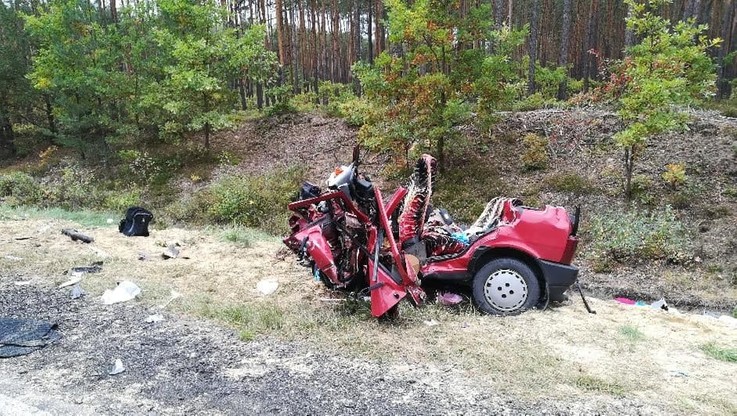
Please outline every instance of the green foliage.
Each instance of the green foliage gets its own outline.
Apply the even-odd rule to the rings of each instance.
[[[619,328],[620,334],[626,339],[631,342],[636,342],[644,340],[646,337],[637,327],[629,325],[624,325]]]
[[[521,162],[524,169],[529,170],[542,170],[548,167],[549,157],[547,152],[548,142],[547,138],[538,135],[533,133],[529,133],[522,138],[523,152],[521,156]]]
[[[675,190],[686,182],[687,176],[686,177],[685,165],[682,163],[676,163],[672,164],[667,164],[665,172],[662,175],[663,180],[674,190]]]
[[[707,355],[718,360],[733,363],[737,363],[737,348],[727,348],[719,346],[715,343],[711,342],[701,346],[701,350]]]
[[[28,71],[28,61],[27,57],[31,51],[30,41],[24,29],[23,20],[17,9],[23,9],[28,5],[18,3],[14,4],[0,2],[0,52],[0,93],[0,128],[5,128],[19,122],[24,115],[28,119],[27,109],[31,106],[36,97],[29,81],[25,76]],[[13,137],[7,137],[5,130],[0,130],[0,156],[6,156],[15,152],[15,143],[9,142]]]
[[[685,128],[687,117],[678,111],[678,106],[695,103],[713,93],[716,75],[714,65],[706,50],[721,43],[719,39],[711,40],[704,35],[707,29],[705,25],[696,26],[693,20],[674,23],[651,12],[651,8],[656,8],[668,4],[672,0],[651,0],[643,4],[635,0],[624,0],[632,12],[626,24],[642,42],[628,49],[628,56],[615,71],[611,81],[604,89],[618,100],[619,108],[618,113],[627,127],[615,135],[615,142],[625,150],[625,192],[628,197],[632,196],[631,180],[635,160],[648,139],[666,131]]]
[[[446,148],[458,138],[454,126],[463,121],[471,114],[464,97],[473,90],[472,80],[478,76],[484,56],[479,50],[455,47],[460,44],[467,45],[485,36],[489,29],[487,4],[474,9],[464,17],[455,3],[421,0],[408,4],[400,0],[387,0],[389,42],[402,48],[403,54],[390,54],[386,51],[376,58],[374,67],[358,63],[352,68],[360,80],[366,97],[385,111],[368,118],[359,136],[369,147],[391,152],[397,166],[406,166],[411,150],[416,152],[429,151],[435,153],[442,167]]]
[[[671,207],[667,206],[662,210],[643,211],[633,208],[625,212],[611,211],[592,217],[587,227],[587,233],[591,246],[592,252],[591,257],[599,271],[609,268],[613,262],[619,262],[655,259],[662,259],[670,262],[681,263],[689,258],[693,249],[690,234],[686,227],[678,218]]]
[[[263,334],[272,333],[279,330],[285,325],[286,321],[285,313],[282,309],[275,305],[267,303],[250,303],[220,307],[213,307],[210,302],[203,302],[200,306],[199,313],[208,318],[214,318],[234,327],[239,330],[241,340],[246,341],[251,341],[257,336]]]
[[[48,97],[59,125],[54,140],[64,146],[78,148],[84,157],[96,146],[106,152],[109,144],[133,145],[142,139],[158,136],[168,140],[179,141],[186,132],[205,132],[206,145],[209,133],[231,125],[233,121],[232,113],[236,105],[236,93],[229,85],[234,79],[247,76],[254,81],[267,81],[275,70],[275,54],[264,47],[265,28],[254,24],[237,32],[223,24],[223,10],[212,2],[198,3],[185,0],[158,0],[154,2],[139,2],[121,9],[116,24],[107,19],[107,11],[80,0],[52,0],[48,7],[26,16],[27,28],[39,50],[33,57],[33,67],[28,77],[38,91]]]
[[[287,215],[286,207],[298,186],[302,175],[300,171],[295,169],[284,170],[257,176],[235,175],[228,175],[216,180],[206,192],[202,202],[207,204],[207,215],[210,220],[221,223],[234,224],[257,228],[276,234],[285,232]]]
[[[37,181],[29,175],[21,172],[11,172],[9,173],[0,175],[0,196],[5,204],[12,206],[31,205],[38,203],[41,199],[42,194],[41,187]]]
[[[515,51],[525,43],[529,31],[527,26],[520,29],[515,29],[505,26],[498,30],[490,32],[489,40],[492,46],[493,53],[484,57],[478,77],[473,80],[473,92],[477,99],[477,110],[482,120],[493,116],[494,112],[498,110],[508,110],[513,108],[513,104],[523,96],[526,90],[525,68],[527,64],[513,58]]]
[[[559,192],[565,192],[579,195],[592,193],[597,190],[595,185],[591,181],[577,173],[573,172],[558,172],[546,177],[543,181],[543,184],[549,189]]]

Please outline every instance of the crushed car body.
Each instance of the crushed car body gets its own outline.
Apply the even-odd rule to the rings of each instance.
[[[466,228],[457,225],[445,210],[432,208],[431,200],[436,170],[436,160],[427,154],[419,158],[409,184],[398,188],[387,198],[366,176],[359,173],[359,152],[356,146],[351,164],[338,167],[328,178],[326,191],[310,183],[304,183],[295,201],[289,204],[291,232],[283,241],[297,255],[300,262],[311,269],[313,276],[329,287],[369,297],[373,317],[395,316],[399,302],[406,298],[419,307],[426,299],[425,289],[431,287],[460,288],[470,291],[474,303],[482,312],[498,315],[514,315],[532,308],[544,308],[551,301],[563,301],[565,292],[577,281],[578,269],[571,264],[577,248],[580,211],[570,214],[564,208],[549,206],[539,209],[525,206],[516,198],[497,197],[490,201],[475,223]]]

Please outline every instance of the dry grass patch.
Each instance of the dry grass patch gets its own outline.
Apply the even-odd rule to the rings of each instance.
[[[203,316],[232,326],[245,341],[263,335],[308,343],[322,349],[363,360],[383,361],[398,368],[460,372],[480,388],[533,402],[550,400],[612,403],[627,399],[668,412],[718,414],[737,407],[737,386],[733,383],[734,364],[704,356],[702,346],[718,339],[718,347],[737,344],[737,329],[715,318],[620,305],[612,301],[590,299],[598,315],[588,315],[579,300],[545,311],[532,311],[516,317],[502,318],[481,315],[467,305],[452,310],[433,303],[417,310],[403,302],[401,319],[393,323],[382,323],[371,317],[367,302],[347,300],[312,281],[309,271],[295,264],[294,258],[279,256],[280,242],[256,234],[247,236],[248,246],[238,238],[222,237],[231,231],[240,235],[242,230],[221,229],[191,230],[175,229],[153,230],[150,238],[128,238],[118,233],[115,224],[87,228],[64,219],[27,219],[0,222],[0,280],[7,282],[31,280],[34,285],[53,286],[68,279],[62,272],[73,266],[104,260],[103,271],[83,277],[82,287],[90,294],[85,301],[98,302],[100,294],[120,280],[130,279],[144,289],[139,301],[152,306],[166,304],[173,290],[183,295],[168,306],[179,312]],[[73,225],[97,238],[93,244],[75,243],[58,233],[61,228]],[[163,260],[160,256],[164,243],[179,242],[182,258]],[[276,280],[280,286],[274,294],[264,297],[255,288],[262,279]],[[14,240],[23,234],[31,239]]]

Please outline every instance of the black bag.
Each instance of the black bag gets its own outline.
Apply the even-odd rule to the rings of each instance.
[[[127,236],[149,236],[148,226],[153,220],[153,214],[149,211],[140,207],[132,207],[127,209],[125,218],[120,221],[119,227],[119,231]]]

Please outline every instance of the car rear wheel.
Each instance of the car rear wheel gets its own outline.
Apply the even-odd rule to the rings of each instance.
[[[473,281],[473,298],[477,307],[486,313],[496,315],[515,315],[533,307],[537,304],[540,298],[540,284],[534,272],[528,265],[521,261],[513,258],[499,258],[491,261],[479,270],[476,274]]]

